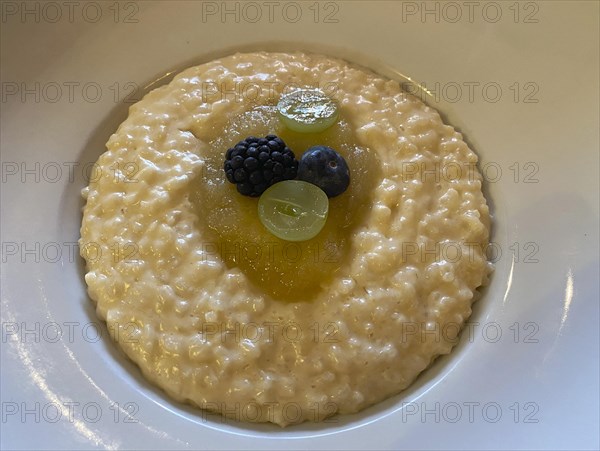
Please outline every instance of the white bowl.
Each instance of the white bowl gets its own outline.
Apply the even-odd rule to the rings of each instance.
[[[369,449],[598,448],[598,313],[598,3],[542,2],[400,2],[380,1],[297,2],[150,2],[2,2],[2,45],[2,447],[14,449],[150,448]],[[181,68],[232,52],[259,49],[309,50],[338,55],[404,81],[406,76],[426,89],[417,91],[463,134],[479,155],[494,216],[493,253],[497,269],[455,351],[437,361],[405,392],[358,414],[287,428],[233,422],[172,401],[141,377],[139,370],[114,347],[87,297],[76,243],[80,224],[80,191],[108,137],[126,116],[128,104]]]

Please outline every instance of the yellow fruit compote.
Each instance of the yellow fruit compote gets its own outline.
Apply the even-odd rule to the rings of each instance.
[[[210,230],[205,239],[204,251],[218,253],[223,261],[231,268],[238,268],[245,273],[249,280],[266,294],[283,301],[308,301],[334,277],[339,273],[351,248],[350,238],[356,227],[360,226],[370,209],[372,191],[380,175],[380,162],[373,150],[358,144],[351,127],[342,109],[338,120],[333,126],[319,133],[300,133],[292,131],[281,124],[275,106],[259,106],[229,121],[209,144],[204,169],[196,181],[190,198],[197,211],[202,230]],[[344,157],[350,169],[350,186],[343,194],[330,199],[328,220],[320,233],[310,240],[299,242],[285,241],[271,234],[260,222],[257,210],[258,198],[247,197],[238,193],[235,185],[228,182],[223,169],[226,150],[249,136],[263,137],[269,134],[275,134],[284,140],[287,146],[293,150],[297,160],[310,146],[323,145],[332,147]]]

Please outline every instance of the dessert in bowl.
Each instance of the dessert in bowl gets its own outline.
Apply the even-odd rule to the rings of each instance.
[[[249,421],[286,425],[323,419],[331,415],[356,412],[404,390],[437,356],[449,353],[492,269],[485,252],[489,240],[490,218],[475,154],[451,126],[444,124],[437,111],[402,90],[400,84],[341,60],[313,53],[240,53],[184,70],[165,86],[155,89],[130,108],[129,116],[109,140],[97,163],[97,175],[84,190],[85,203],[80,242],[89,294],[114,339],[148,379],[165,390],[172,398]],[[287,99],[315,91],[335,102],[335,115],[329,109],[317,124],[295,123],[282,107]],[[330,167],[345,176],[320,185],[319,157],[340,162]],[[276,230],[288,216],[303,227]],[[284,195],[281,186],[298,196],[298,205]],[[314,212],[326,202],[321,215]]]

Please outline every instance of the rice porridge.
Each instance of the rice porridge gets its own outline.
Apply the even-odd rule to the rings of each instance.
[[[260,53],[236,54],[182,71],[170,84],[154,90],[130,108],[128,117],[108,141],[107,150],[98,160],[94,177],[85,190],[80,246],[86,265],[85,281],[100,318],[106,321],[112,337],[148,378],[174,398],[240,421],[271,422],[284,426],[305,421],[320,421],[332,415],[356,412],[402,391],[439,355],[450,352],[478,294],[477,288],[486,284],[492,268],[484,253],[489,240],[490,218],[475,155],[456,130],[444,124],[436,111],[402,90],[400,84],[340,60],[313,54]],[[249,135],[262,136],[276,132],[298,156],[309,146],[322,143],[338,149],[350,167],[349,190],[330,200],[329,215],[322,231],[315,238],[299,243],[286,242],[267,232],[256,216],[257,199],[240,195],[224,176],[223,161],[226,149]],[[340,119],[330,129],[312,136],[283,129],[274,110],[281,93],[299,88],[319,88],[337,101]]]

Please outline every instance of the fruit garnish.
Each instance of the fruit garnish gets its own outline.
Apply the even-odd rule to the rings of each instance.
[[[260,221],[271,233],[279,238],[289,241],[306,241],[316,236],[322,229],[326,222],[329,208],[329,202],[326,193],[311,183],[295,180],[288,180],[273,185],[264,192],[258,201],[258,213]]]
[[[277,108],[281,120],[285,126],[294,131],[302,133],[318,133],[330,127],[336,122],[338,115],[338,107],[336,102],[318,89],[303,89],[282,95],[278,103]]]
[[[297,173],[298,179],[314,184],[320,188],[326,193],[328,197],[334,197],[344,192],[348,188],[350,181],[350,174],[348,166],[343,157],[331,147],[319,145],[311,147],[303,154],[300,160]]]
[[[233,147],[227,150],[224,165],[224,170],[228,181],[235,184],[239,193],[247,196],[258,197],[270,186],[284,180],[295,179],[297,172],[298,163],[293,152],[286,145],[282,139],[272,133],[263,138],[249,137],[239,142]]]
[[[347,265],[353,255],[352,235],[364,225],[372,209],[375,189],[382,180],[382,164],[376,151],[370,147],[360,145],[353,126],[348,121],[342,108],[336,124],[319,134],[296,133],[283,125],[275,105],[258,107],[225,120],[219,127],[214,128],[204,137],[209,146],[202,149],[206,164],[191,188],[190,200],[196,213],[199,228],[206,233],[203,237],[204,251],[218,256],[228,268],[235,268],[243,273],[250,284],[275,299],[287,302],[301,301],[313,298],[327,286],[342,267]],[[299,242],[284,241],[276,237],[262,225],[257,213],[258,199],[241,195],[227,180],[223,167],[224,151],[250,135],[261,137],[272,133],[280,137],[299,159],[305,150],[316,144],[328,145],[343,156],[350,169],[351,183],[344,194],[330,199],[328,215],[324,228],[314,238]]]

